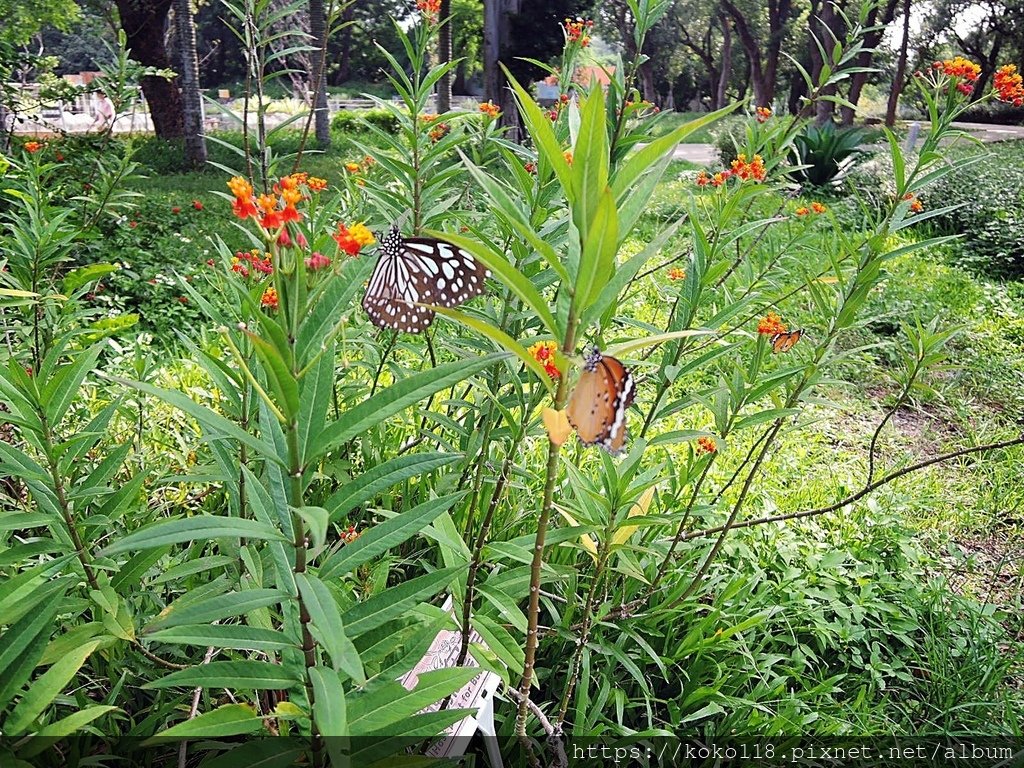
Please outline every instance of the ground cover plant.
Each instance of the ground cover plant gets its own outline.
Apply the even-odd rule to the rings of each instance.
[[[391,83],[398,96],[324,158],[283,132],[225,138],[214,174],[146,179],[136,140],[85,145],[24,144],[5,161],[2,307],[4,322],[0,623],[1,755],[13,765],[116,764],[118,754],[147,754],[154,764],[378,764],[437,735],[467,712],[441,705],[484,667],[505,681],[497,714],[502,747],[530,762],[565,763],[567,738],[599,734],[629,742],[673,734],[705,738],[1020,733],[1019,570],[972,574],[975,553],[1012,532],[1020,511],[1021,287],[965,272],[947,224],[957,213],[936,190],[983,161],[980,154],[946,150],[971,72],[949,61],[920,83],[933,120],[916,154],[888,135],[886,186],[870,200],[806,186],[793,158],[807,121],[735,105],[682,123],[653,114],[632,89],[640,58],[618,67],[607,91],[561,78],[563,98],[547,110],[513,82],[524,143],[503,135],[493,103],[469,113],[429,114],[428,95],[448,66],[427,64],[440,21],[434,3],[421,2],[418,24],[396,28],[409,68],[392,59]],[[436,254],[434,278],[454,280],[450,253],[490,271],[483,293],[466,301],[422,275],[378,268],[392,223]],[[672,162],[672,148],[726,115],[743,126],[734,158],[720,168],[689,169]],[[819,80],[808,82],[809,100],[824,99],[859,57],[868,28],[865,6]],[[423,673],[410,691],[399,683],[444,628],[460,632],[459,666]],[[268,2],[233,8],[255,51],[263,45]],[[572,72],[587,44],[587,25],[567,20],[560,72]],[[633,2],[638,51],[664,4]],[[112,97],[131,99],[121,61],[108,75]],[[409,315],[433,319],[422,333],[400,332]]]

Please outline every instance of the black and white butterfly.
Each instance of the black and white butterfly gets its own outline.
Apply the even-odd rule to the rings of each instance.
[[[422,305],[434,305],[448,308],[457,306],[484,292],[484,279],[491,274],[466,251],[443,240],[426,237],[403,237],[397,226],[392,226],[388,232],[380,237],[378,261],[369,282],[362,304],[375,326],[411,333],[420,333],[432,323],[436,312]]]

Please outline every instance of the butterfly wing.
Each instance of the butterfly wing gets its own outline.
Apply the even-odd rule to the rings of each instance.
[[[635,397],[635,384],[631,373],[617,359],[592,353],[588,358],[586,366],[570,396],[566,409],[567,418],[584,444],[589,445],[597,444],[613,455],[620,453],[626,438],[626,412]]]
[[[605,356],[600,364],[605,368],[608,378],[616,392],[616,397],[613,410],[612,421],[605,439],[601,442],[601,446],[612,455],[618,455],[622,450],[627,436],[626,413],[635,398],[635,382],[630,371],[617,359]]]
[[[403,238],[396,227],[381,238],[379,259],[364,295],[363,306],[376,326],[412,333],[422,332],[433,320],[435,313],[421,304],[454,307],[483,292],[485,279],[489,273],[467,252],[445,241],[432,238]]]
[[[421,299],[420,289],[402,255],[399,234],[397,242],[389,243],[387,235],[382,238],[379,258],[369,282],[362,303],[372,322],[379,327],[414,333],[422,332],[433,320],[434,312],[420,305]]]
[[[800,339],[802,335],[802,330],[794,330],[789,332],[776,334],[771,337],[772,348],[774,353],[784,353],[789,351]]]

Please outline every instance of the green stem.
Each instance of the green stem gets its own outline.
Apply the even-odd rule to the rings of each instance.
[[[553,507],[554,489],[557,481],[559,456],[561,443],[556,444],[549,439],[549,448],[546,469],[546,479],[532,558],[528,616],[528,627],[526,639],[524,673],[519,689],[521,696],[516,723],[516,735],[533,762],[535,762],[526,734],[526,721],[537,650],[540,588],[543,554],[547,529]],[[574,349],[577,321],[571,308],[567,320],[567,332],[562,348],[563,353],[567,358]],[[568,398],[567,375],[559,377],[554,403],[555,410],[562,411]]]

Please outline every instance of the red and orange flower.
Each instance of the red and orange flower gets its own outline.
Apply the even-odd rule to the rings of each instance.
[[[678,267],[674,267],[668,270],[667,276],[670,281],[677,281],[686,279],[686,273],[684,269]]]
[[[788,328],[786,324],[782,322],[781,318],[775,311],[769,311],[759,322],[757,329],[757,333],[761,335],[773,336],[774,335],[788,332]]]
[[[489,99],[488,101],[481,103],[478,108],[481,113],[492,119],[497,118],[501,112],[500,108],[491,101]]]
[[[541,341],[535,343],[529,347],[528,351],[530,355],[542,365],[550,378],[556,379],[560,376],[560,372],[555,362],[557,347],[555,341]]]
[[[994,76],[994,91],[998,100],[1012,104],[1017,107],[1024,106],[1024,80],[1014,64],[1008,64],[998,69]]]
[[[713,437],[702,436],[697,439],[697,454],[709,454],[717,452],[717,444]]]
[[[336,232],[332,235],[341,250],[351,256],[357,256],[362,248],[375,242],[374,236],[366,226],[359,222],[349,227],[339,221]]]

